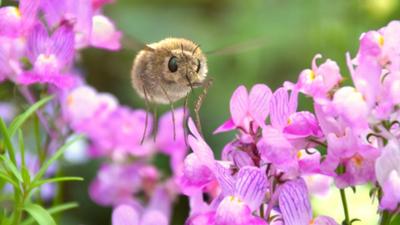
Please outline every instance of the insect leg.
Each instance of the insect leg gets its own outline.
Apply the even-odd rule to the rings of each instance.
[[[184,108],[183,123],[184,135],[185,145],[188,146],[187,138],[188,136],[187,122],[186,118],[189,116],[187,114],[189,113],[188,108],[188,106],[189,96],[191,92],[190,92],[186,95],[184,103]]]
[[[155,125],[154,130],[153,141],[156,142],[156,138],[158,130],[158,118],[157,107],[154,103],[153,105],[153,106],[154,122],[155,120],[154,127]]]
[[[145,125],[144,130],[141,141],[141,146],[143,143],[147,132],[148,122],[148,115],[150,110],[149,101],[148,97],[147,92],[144,86],[142,87],[145,99],[146,112],[145,121]]]
[[[203,87],[204,87],[202,92],[198,97],[194,108],[196,120],[196,126],[200,133],[201,134],[202,134],[202,130],[201,125],[199,112],[203,102],[207,94],[209,88],[212,84],[213,83],[213,79],[209,78],[211,79],[208,79],[204,82]]]
[[[168,100],[169,101],[172,115],[173,129],[173,137],[175,141],[176,139],[176,132],[175,119],[174,108],[173,103],[167,92],[161,84],[159,84],[159,85],[162,90],[164,94]]]

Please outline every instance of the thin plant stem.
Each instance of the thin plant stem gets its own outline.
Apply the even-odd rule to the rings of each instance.
[[[391,220],[392,215],[386,210],[384,211],[383,211],[380,217],[379,221],[379,225],[389,225]]]
[[[350,220],[349,213],[345,191],[344,189],[340,189],[340,193],[343,207],[345,218],[345,225],[350,225]]]

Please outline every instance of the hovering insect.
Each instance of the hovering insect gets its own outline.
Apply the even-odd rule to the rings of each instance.
[[[132,85],[139,95],[150,102],[161,104],[170,104],[188,95],[192,88],[201,87],[207,76],[208,69],[205,55],[202,52],[198,45],[189,40],[181,38],[169,38],[150,44],[138,53],[134,61],[131,73]]]
[[[200,108],[209,88],[212,83],[212,79],[207,77],[208,71],[207,62],[207,58],[198,45],[188,39],[180,38],[167,38],[157,42],[143,46],[136,56],[133,63],[131,74],[132,86],[141,97],[145,99],[146,106],[148,107],[148,103],[161,104],[169,104],[173,112],[173,103],[185,97],[185,110],[187,103],[188,95],[194,88],[203,87],[203,91],[197,98],[194,108],[196,125],[201,133],[201,126],[199,112]],[[241,46],[233,46],[215,51],[209,53],[216,55],[230,54],[240,49],[241,51],[256,47],[260,42],[252,42]],[[172,114],[173,125],[175,125],[174,112]],[[146,128],[147,126],[147,115],[146,117]],[[254,43],[258,44],[254,47]],[[175,128],[174,130],[174,138],[175,136]]]
[[[208,69],[207,64],[207,60],[205,56],[198,45],[189,40],[181,38],[167,38],[158,42],[147,45],[138,53],[133,63],[131,74],[132,86],[141,97],[144,98],[146,103],[165,104],[170,104],[173,112],[173,103],[187,96],[195,88],[203,86],[204,87],[202,95],[200,95],[195,105],[196,123],[199,130],[201,130],[200,123],[199,112],[203,99],[207,92],[208,87],[211,85],[212,80],[207,78]],[[172,115],[173,124],[175,125],[174,113]],[[185,108],[186,110],[187,98],[185,99]],[[175,136],[175,128],[174,130],[174,138]]]

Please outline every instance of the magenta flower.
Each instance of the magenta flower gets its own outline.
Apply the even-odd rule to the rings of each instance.
[[[335,179],[336,186],[340,188],[362,184],[375,181],[374,163],[380,152],[375,148],[369,145],[360,143],[359,137],[355,136],[352,130],[348,128],[343,136],[338,136],[335,134],[331,133],[327,135],[328,150],[326,158],[321,165],[321,170],[327,174],[334,177]],[[342,166],[344,169],[343,173],[336,174],[338,166]]]
[[[235,176],[235,178],[231,177],[228,175],[220,175],[219,184],[220,182],[221,188],[225,191],[223,199],[218,204],[214,211],[208,211],[198,214],[193,214],[186,222],[187,225],[204,225],[202,224],[224,225],[233,224],[231,225],[258,224],[267,224],[265,220],[253,215],[253,212],[257,210],[264,200],[265,194],[267,190],[267,179],[264,170],[254,167],[243,167]]]
[[[400,191],[399,193],[400,185],[400,149],[398,143],[394,141],[390,141],[385,147],[382,151],[381,156],[377,159],[375,164],[376,176],[379,184],[382,188],[383,192],[382,198],[380,202],[380,206],[382,209],[395,210],[400,202]]]
[[[285,225],[340,225],[329,217],[323,216],[319,216],[313,219],[311,205],[309,200],[308,191],[307,187],[303,179],[299,178],[299,179],[287,182],[281,186],[279,196],[279,207],[281,211],[282,217]]]
[[[122,204],[118,206],[113,210],[112,219],[112,225],[167,225],[169,224],[171,203],[171,199],[167,192],[164,188],[159,187],[155,191],[148,205],[145,209],[141,210],[136,209],[129,205]]]
[[[218,128],[214,133],[224,132],[231,130],[235,128],[239,128],[243,131],[247,133],[256,132],[258,127],[263,127],[269,112],[269,100],[272,94],[271,90],[266,85],[262,84],[257,84],[253,86],[249,94],[244,86],[238,87],[233,94],[230,101],[230,106],[231,118]]]
[[[310,142],[307,138],[312,137],[317,138],[321,138],[322,134],[317,121],[313,114],[306,112],[296,112],[297,104],[297,92],[293,91],[289,98],[288,91],[284,88],[279,88],[273,95],[270,101],[270,115],[271,125],[263,127],[262,138],[257,144],[259,150],[263,159],[267,162],[272,162],[282,169],[287,170],[292,170],[297,168],[297,160],[296,155],[298,150],[300,149],[312,147],[314,144]]]
[[[67,23],[60,26],[53,34],[49,35],[45,27],[40,23],[35,26],[34,31],[28,36],[27,55],[33,66],[32,70],[23,73],[19,78],[19,82],[27,85],[35,83],[47,83],[52,84],[60,88],[70,88],[74,83],[74,78],[70,75],[68,70],[72,63],[74,58],[74,34],[71,26]]]
[[[152,166],[139,162],[130,165],[114,164],[104,164],[100,169],[95,180],[90,184],[89,192],[91,199],[100,205],[108,206],[111,205],[128,204],[138,208],[139,202],[134,198],[133,194],[135,194],[142,190],[150,193],[154,188],[154,186],[158,179],[159,175],[157,169]]]
[[[337,63],[329,59],[319,66],[317,65],[316,60],[323,57],[319,54],[314,56],[312,61],[312,65],[311,69],[307,69],[302,71],[296,84],[292,84],[286,81],[285,86],[298,90],[307,95],[313,97],[315,101],[319,101],[323,99],[329,98],[329,93],[333,88],[339,84],[342,79]]]
[[[15,38],[21,37],[26,35],[34,25],[37,20],[36,16],[40,5],[41,0],[21,0],[18,8],[13,6],[0,7],[0,36],[5,36]]]
[[[120,40],[123,34],[119,31],[117,31],[112,21],[106,17],[102,15],[95,15],[92,19],[92,32],[90,36],[90,45],[94,47],[100,48],[104,48],[110,50],[119,50],[121,47]]]

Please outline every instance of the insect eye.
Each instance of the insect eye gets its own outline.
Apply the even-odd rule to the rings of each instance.
[[[196,72],[198,73],[201,67],[201,63],[199,59],[197,59],[198,64],[197,67]]]
[[[176,72],[178,70],[177,59],[175,56],[172,56],[169,60],[168,64],[168,68],[170,71],[171,72]]]

